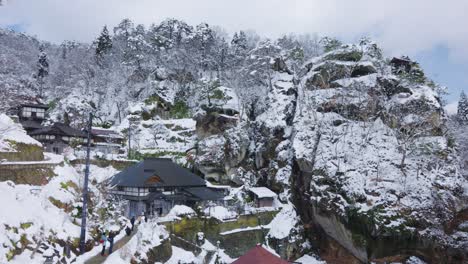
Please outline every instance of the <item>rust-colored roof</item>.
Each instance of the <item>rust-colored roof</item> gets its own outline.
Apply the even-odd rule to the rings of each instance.
[[[290,262],[283,260],[270,252],[264,248],[260,245],[257,245],[235,261],[231,264],[290,264]]]

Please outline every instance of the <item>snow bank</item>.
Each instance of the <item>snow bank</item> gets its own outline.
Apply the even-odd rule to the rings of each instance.
[[[162,240],[167,239],[169,235],[164,226],[160,225],[155,222],[150,222],[146,223],[141,223],[138,227],[137,232],[126,245],[116,251],[108,257],[104,263],[111,264],[124,264],[130,263],[137,253],[139,261],[148,259],[146,253],[151,249],[161,244]]]
[[[291,231],[295,226],[298,223],[299,219],[295,210],[291,203],[287,203],[289,204],[283,206],[283,208],[275,217],[270,224],[269,224],[271,228],[268,234],[268,236],[279,239],[287,238]]]
[[[171,258],[164,264],[170,264],[189,263],[202,263],[201,260],[196,257],[192,252],[173,246],[172,247],[172,254]]]
[[[309,255],[305,255],[295,261],[295,263],[308,264],[326,264],[326,262],[325,261],[321,261],[316,258],[316,257]]]
[[[14,147],[7,141],[15,141],[13,142],[28,144],[33,145],[42,146],[42,144],[31,137],[27,135],[25,131],[20,124],[15,123],[11,118],[4,114],[0,114],[0,152],[15,151]]]
[[[187,206],[183,205],[175,205],[170,211],[168,214],[169,215],[179,216],[190,215],[194,215],[195,213],[195,211],[191,208]]]
[[[222,221],[224,220],[231,219],[237,217],[237,213],[230,211],[226,208],[222,206],[215,206],[213,207],[209,207],[204,210],[204,214],[207,216],[213,217],[217,219]]]
[[[74,223],[73,218],[63,210],[55,206],[49,199],[50,196],[55,200],[65,203],[73,202],[76,194],[72,188],[63,188],[67,182],[78,182],[79,176],[73,168],[68,166],[64,166],[55,168],[56,176],[45,186],[16,185],[10,181],[6,182],[0,182],[0,199],[2,202],[2,210],[0,210],[0,242],[5,247],[0,247],[0,263],[7,263],[6,254],[19,243],[22,237],[31,241],[32,237],[41,238],[49,236],[49,232],[53,232],[56,238],[64,240],[68,238],[79,237],[80,232],[80,228],[78,224]],[[41,254],[36,254],[34,259],[30,259],[30,263],[42,263],[43,260]],[[17,256],[13,260],[20,264],[22,256]],[[22,255],[29,254],[26,250]]]

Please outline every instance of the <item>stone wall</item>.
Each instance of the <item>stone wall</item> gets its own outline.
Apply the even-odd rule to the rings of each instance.
[[[116,169],[118,170],[122,170],[128,167],[137,163],[137,161],[125,160],[114,160],[96,159],[92,159],[91,158],[90,163],[99,167],[104,168],[111,166]],[[73,165],[84,164],[86,163],[85,159],[77,159],[70,162]]]
[[[14,152],[0,152],[0,160],[6,159],[8,161],[40,161],[44,160],[43,149],[42,147],[35,145],[24,144],[22,143],[11,142],[14,146],[14,148],[18,151]]]
[[[13,165],[0,165],[0,181],[12,181],[16,184],[44,185],[48,182],[51,177],[55,176],[54,169],[57,164],[15,164]]]

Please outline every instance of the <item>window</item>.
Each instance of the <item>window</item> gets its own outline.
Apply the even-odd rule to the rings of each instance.
[[[55,135],[42,135],[45,139],[50,140],[54,140],[55,139]]]
[[[62,136],[62,140],[67,141],[71,140],[70,139],[70,137],[66,136]]]
[[[27,117],[42,118],[42,120],[45,116],[45,109],[40,108],[28,107],[23,107],[22,110],[21,114],[23,117]]]

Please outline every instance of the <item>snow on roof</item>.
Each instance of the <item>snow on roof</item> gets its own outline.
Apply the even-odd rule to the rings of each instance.
[[[236,212],[230,211],[225,207],[221,206],[216,206],[212,207],[208,207],[204,209],[204,214],[207,216],[209,216],[217,219],[221,221],[233,219],[233,218],[237,217],[237,216]]]
[[[261,198],[272,198],[277,197],[277,194],[272,191],[269,189],[265,187],[250,187],[252,188],[248,189],[258,197]]]

